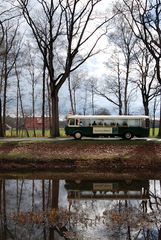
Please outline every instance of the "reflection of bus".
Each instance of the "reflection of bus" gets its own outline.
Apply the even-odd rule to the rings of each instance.
[[[141,200],[150,198],[149,197],[149,181],[147,180],[110,180],[106,181],[100,180],[93,180],[95,181],[90,180],[84,181],[86,180],[79,180],[73,181],[67,180],[65,186],[67,190],[68,194],[68,199],[74,200],[75,199],[81,200],[90,199],[143,199]]]
[[[81,139],[82,136],[90,137],[109,136],[118,136],[128,140],[135,136],[138,137],[148,137],[149,135],[149,117],[147,116],[137,116],[121,115],[117,116],[107,115],[94,115],[90,116],[90,115],[86,116],[80,115],[68,115],[67,118],[67,124],[65,128],[65,132],[67,136],[72,136],[76,139]]]

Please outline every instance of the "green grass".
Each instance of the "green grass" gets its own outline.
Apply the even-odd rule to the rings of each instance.
[[[7,130],[6,133],[6,137],[22,137],[22,138],[27,137],[26,131],[24,130],[19,131],[19,135],[17,136],[16,135],[16,130],[14,129],[10,130]],[[153,135],[153,130],[151,127],[150,132],[150,137],[157,137],[159,129],[160,128],[156,128],[154,129],[154,133]],[[66,137],[64,130],[64,128],[60,128],[60,137]],[[36,137],[42,137],[42,131],[40,130],[36,130]],[[34,133],[33,130],[28,130],[29,135],[30,137],[34,137]],[[50,137],[50,132],[49,130],[45,130],[45,137]]]
[[[27,137],[27,134],[25,130],[20,130],[18,136],[16,136],[16,129],[11,129],[13,130],[7,130],[6,133],[6,137],[18,137],[22,138],[20,137],[24,138]],[[42,136],[42,132],[41,130],[37,130],[35,131],[36,133],[36,137],[43,137]],[[65,133],[63,128],[60,128],[60,137],[66,137]],[[33,130],[28,130],[29,136],[30,137],[35,137],[34,135],[34,131]],[[50,137],[50,130],[45,130],[45,137]]]
[[[159,128],[155,128],[154,131],[154,135],[153,133],[153,129],[151,127],[149,136],[152,137],[157,137],[159,130]]]

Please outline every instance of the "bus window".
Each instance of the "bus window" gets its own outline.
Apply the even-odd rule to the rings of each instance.
[[[81,126],[85,127],[89,127],[90,125],[90,119],[80,119],[79,124],[80,127],[83,127]]]
[[[128,121],[128,125],[132,127],[133,125],[133,127],[140,126],[140,120],[138,119],[131,119],[129,120]]]
[[[109,126],[109,120],[105,119],[104,120],[104,126]]]
[[[122,124],[122,126],[127,127],[128,125],[126,120],[124,120]],[[128,123],[129,123],[129,122],[128,121]]]
[[[92,124],[92,126],[98,125],[97,124],[95,120]]]
[[[116,125],[114,121],[110,123],[111,128],[112,127],[116,127],[114,126]]]
[[[103,126],[103,120],[100,120],[98,124],[99,126]]]
[[[75,119],[69,119],[68,125],[75,125]]]
[[[80,122],[79,119],[76,119],[76,125],[79,125]]]

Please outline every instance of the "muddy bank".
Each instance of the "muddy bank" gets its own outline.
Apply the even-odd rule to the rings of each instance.
[[[98,172],[115,171],[115,172],[132,171],[161,171],[161,144],[157,142],[135,141],[87,141],[81,141],[41,142],[10,142],[0,143],[0,172],[7,171],[29,171],[42,170],[46,171],[50,170],[55,171],[73,171],[73,173],[79,171],[94,171]]]

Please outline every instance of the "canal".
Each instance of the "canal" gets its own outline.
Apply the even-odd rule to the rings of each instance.
[[[13,239],[20,240],[59,240],[63,239],[86,240],[97,240],[152,239],[161,239],[161,183],[160,179],[141,179],[129,177],[120,178],[114,174],[109,179],[108,174],[103,177],[94,173],[84,178],[70,177],[65,178],[66,175],[45,174],[45,178],[41,175],[34,173],[29,176],[23,177],[15,173],[11,175],[2,175],[0,182],[0,239],[5,240],[9,240]]]

